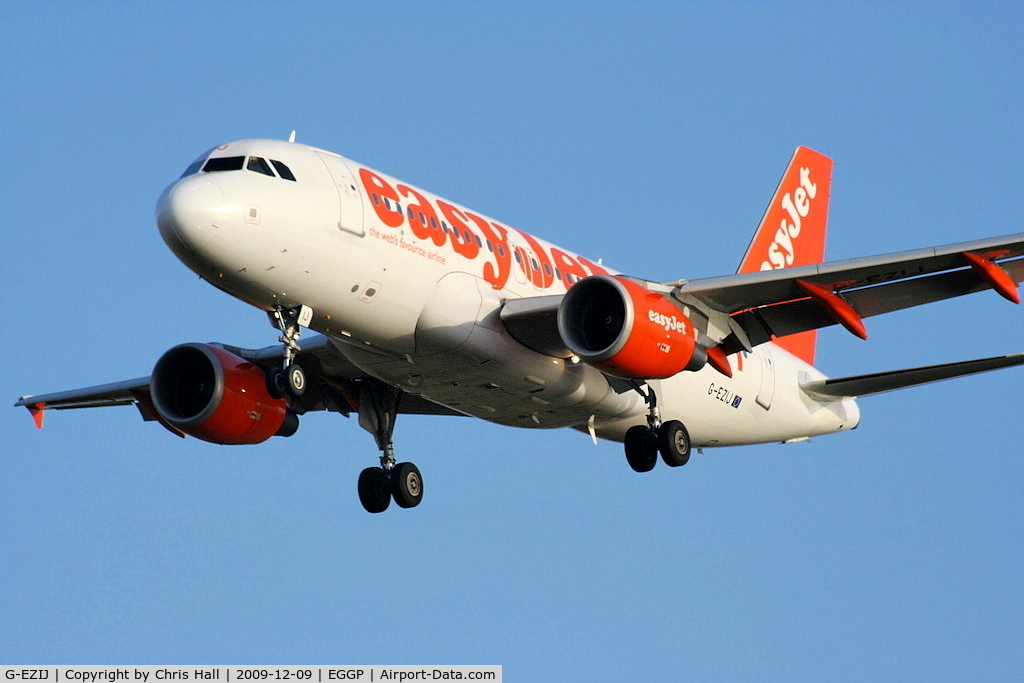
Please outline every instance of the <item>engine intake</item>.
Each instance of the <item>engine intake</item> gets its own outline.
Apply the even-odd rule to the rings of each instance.
[[[262,368],[222,348],[210,344],[188,343],[171,348],[157,362],[151,378],[150,387],[153,404],[161,419],[181,432],[212,443],[223,444],[257,444],[275,435],[291,436],[298,427],[298,418],[288,410],[286,400],[271,397],[266,388],[265,373]]]
[[[582,279],[568,291],[559,307],[557,319],[559,333],[568,348],[582,360],[609,374],[628,379],[664,379],[684,370],[699,370],[707,363],[706,351],[696,343],[695,329],[683,312],[663,295],[620,276],[597,275]]]

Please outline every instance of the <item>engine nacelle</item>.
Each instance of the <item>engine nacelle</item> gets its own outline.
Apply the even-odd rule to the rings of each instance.
[[[662,295],[622,277],[606,275],[596,275],[579,280],[566,294],[559,308],[557,317],[558,329],[563,341],[581,360],[609,374],[628,379],[664,379],[684,370],[699,370],[707,362],[706,351],[696,343],[696,333],[691,321],[671,302]]]
[[[266,388],[265,372],[262,368],[219,347],[207,344],[189,343],[170,348],[156,363],[150,385],[153,404],[161,419],[181,432],[212,443],[223,444],[257,444],[275,435],[291,436],[298,427],[298,418],[288,410],[285,400],[271,397]]]

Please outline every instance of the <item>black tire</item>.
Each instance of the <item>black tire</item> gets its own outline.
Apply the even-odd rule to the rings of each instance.
[[[421,474],[414,463],[404,462],[396,465],[391,472],[391,484],[392,494],[397,505],[403,508],[413,508],[421,503],[423,495],[423,482]]]
[[[656,465],[658,452],[656,435],[647,426],[637,425],[629,429],[626,434],[624,444],[627,461],[634,471],[641,473],[650,471]]]
[[[670,420],[661,425],[658,432],[658,448],[665,463],[673,468],[687,464],[690,456],[691,446],[689,434],[685,427],[680,421]]]
[[[361,503],[366,511],[372,513],[379,513],[384,511],[389,507],[391,499],[391,492],[387,475],[381,467],[371,467],[363,470],[358,478],[358,492]]]
[[[306,376],[302,367],[297,363],[291,363],[285,370],[287,389],[294,397],[301,397],[304,393],[306,389]]]
[[[288,381],[285,371],[280,367],[272,367],[266,373],[266,387],[270,396],[275,399],[280,399],[286,397],[288,390]]]

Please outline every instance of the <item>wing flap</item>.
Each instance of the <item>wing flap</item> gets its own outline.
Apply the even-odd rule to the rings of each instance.
[[[1024,256],[1024,233],[929,248],[788,268],[692,280],[677,285],[673,291],[678,296],[693,296],[722,311],[733,313],[743,310],[802,298],[806,295],[795,283],[797,278],[844,293],[851,289],[878,285],[955,269],[970,268],[962,253],[983,254],[1000,262]]]
[[[991,287],[968,268],[955,271],[942,273],[844,292],[842,297],[864,318],[987,290]],[[804,299],[748,310],[734,315],[734,319],[747,331],[752,345],[768,342],[773,336],[781,337],[810,329],[818,329],[837,324],[835,320],[812,299]],[[1024,259],[999,264],[1017,282],[1024,280]]]
[[[890,391],[1024,364],[1024,353],[891,371],[840,378],[803,382],[799,385],[803,391],[814,398],[821,400],[834,400],[838,398],[850,398],[861,397]]]
[[[799,280],[839,294],[863,318],[993,288],[991,282],[971,264],[965,254],[973,254],[996,263],[1015,284],[1024,279],[1024,233],[1012,235],[936,247],[820,264],[702,279],[677,283],[671,293],[684,304],[696,303],[732,316],[747,334],[752,344],[757,345],[768,340],[836,324],[836,319],[806,294]],[[1005,288],[996,290],[1005,296]]]

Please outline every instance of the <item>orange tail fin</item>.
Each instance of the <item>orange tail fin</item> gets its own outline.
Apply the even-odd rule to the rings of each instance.
[[[831,159],[806,147],[798,147],[787,168],[764,214],[737,272],[743,273],[822,263],[824,259],[832,167],[833,163]],[[775,343],[806,362],[813,365],[816,348],[816,330],[779,338]]]

